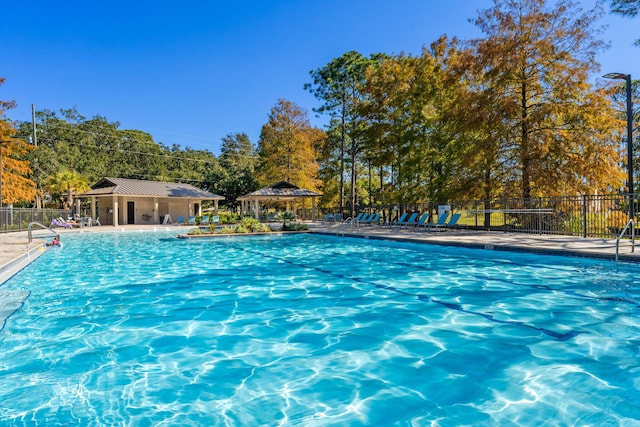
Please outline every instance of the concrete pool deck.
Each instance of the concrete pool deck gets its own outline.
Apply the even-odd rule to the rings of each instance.
[[[410,227],[382,227],[377,225],[353,227],[343,224],[313,225],[311,229],[316,232],[374,239],[383,239],[475,248],[492,250],[515,251],[569,256],[588,257],[615,260],[616,252],[616,238],[587,238],[572,236],[546,235],[518,233],[511,233],[500,231],[480,231],[460,229],[420,230]],[[619,246],[619,261],[640,262],[640,250],[631,252],[632,247],[629,239],[622,239]],[[636,239],[637,247],[640,239]]]
[[[507,233],[500,231],[479,231],[456,229],[441,231],[424,231],[413,228],[399,227],[390,228],[374,225],[355,227],[342,224],[331,224],[309,223],[311,232],[335,235],[374,239],[383,239],[453,246],[459,246],[493,250],[518,251],[559,255],[588,257],[615,260],[616,250],[616,238],[584,238],[580,237],[515,233]],[[52,240],[50,236],[34,235],[33,242],[29,243],[27,232],[0,234],[0,285],[50,248],[43,246],[46,242]],[[115,227],[107,226],[67,230],[55,229],[60,233],[62,243],[66,233],[78,233],[140,231],[151,231],[173,229],[180,226],[150,225],[128,225]],[[619,260],[624,261],[640,262],[640,250],[631,253],[631,242],[627,239],[620,242],[619,251]],[[188,231],[190,227],[180,227]]]

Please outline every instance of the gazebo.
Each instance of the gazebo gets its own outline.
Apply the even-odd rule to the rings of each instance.
[[[260,202],[272,202],[274,201],[286,203],[286,209],[295,213],[297,208],[300,216],[306,219],[306,206],[305,201],[311,198],[311,219],[316,220],[316,198],[322,195],[310,190],[302,189],[288,182],[282,181],[237,198],[241,203],[241,208],[242,214],[252,216],[258,219],[260,218]]]

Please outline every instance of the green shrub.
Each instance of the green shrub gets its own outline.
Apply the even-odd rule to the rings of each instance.
[[[239,215],[231,213],[225,212],[227,213],[220,213],[219,215],[220,223],[225,224],[231,224],[235,223],[240,219]]]
[[[199,235],[206,234],[206,232],[200,228],[198,227],[199,228],[194,228],[190,230],[187,234],[188,235]]]
[[[222,228],[215,229],[214,232],[216,234],[229,234],[233,233],[233,227],[220,227]]]
[[[267,225],[263,224],[258,220],[254,218],[248,217],[244,217],[237,226],[242,230],[241,232],[245,232],[244,230],[248,230],[247,232],[255,233],[260,232],[269,232],[272,230]]]
[[[278,221],[282,221],[283,223],[283,229],[287,224],[296,220],[296,216],[293,212],[287,211],[282,211],[284,212],[279,212],[275,215],[274,219]]]
[[[282,231],[304,231],[308,230],[308,224],[302,223],[287,223],[289,224],[285,224],[282,228]]]
[[[579,234],[582,232],[583,226],[581,217],[577,215],[567,215],[566,217],[562,218],[561,223],[561,230],[569,234]]]
[[[232,233],[237,234],[246,234],[251,232],[251,230],[247,227],[241,224],[240,225],[236,225],[236,226],[232,228]]]

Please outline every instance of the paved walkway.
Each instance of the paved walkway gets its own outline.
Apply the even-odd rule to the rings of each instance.
[[[430,231],[419,231],[413,228],[370,226],[353,227],[341,224],[326,224],[315,223],[309,225],[313,232],[377,239],[385,239],[477,248],[496,250],[524,251],[551,254],[592,257],[615,260],[616,250],[616,239],[601,239],[564,236],[511,233],[462,230]],[[39,233],[30,244],[26,232],[0,234],[0,284],[5,281],[49,248],[43,245],[52,238]],[[145,230],[164,229],[168,226],[145,226],[134,225],[113,227],[107,226],[68,230],[59,230],[62,242],[66,233],[105,232],[128,230]],[[622,240],[619,249],[619,260],[640,262],[640,250],[631,253],[631,241]]]

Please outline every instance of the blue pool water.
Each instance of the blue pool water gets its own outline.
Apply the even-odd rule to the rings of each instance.
[[[220,238],[205,240],[178,240],[169,232],[64,235],[64,248],[53,248],[3,286],[0,292],[31,292],[21,308],[8,318],[0,336],[0,426],[439,426],[640,426],[640,266],[610,262],[314,235]]]

